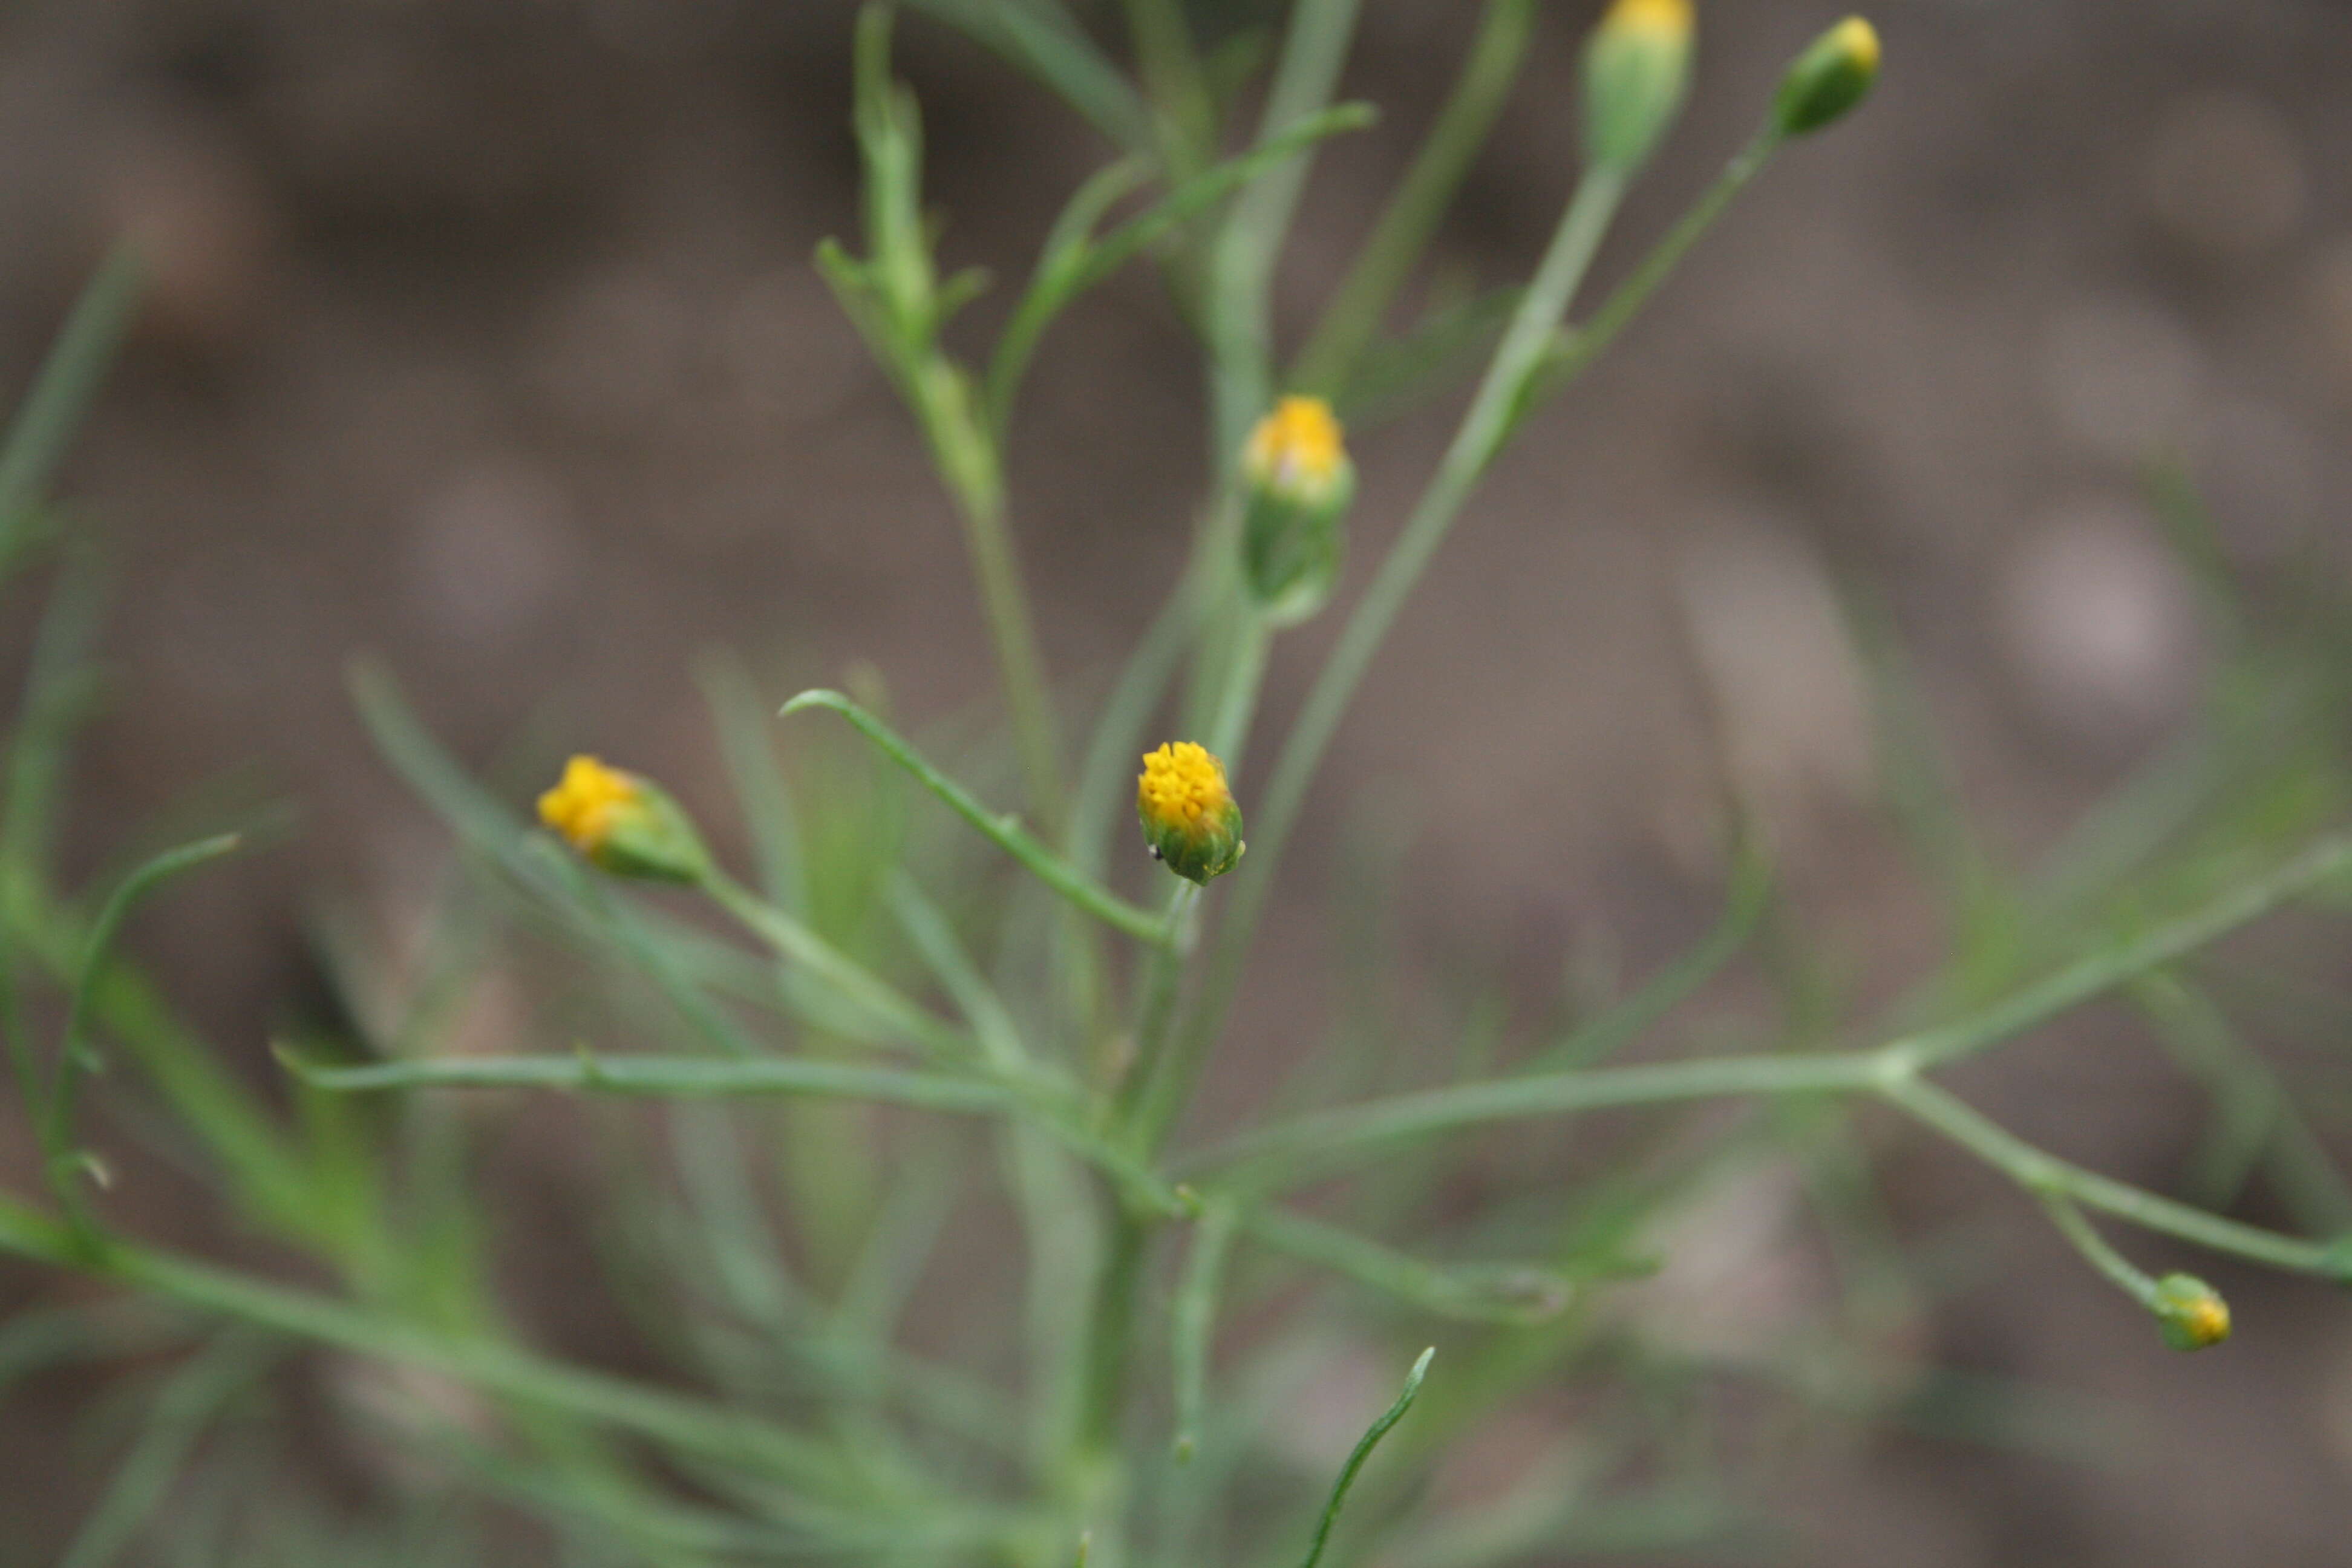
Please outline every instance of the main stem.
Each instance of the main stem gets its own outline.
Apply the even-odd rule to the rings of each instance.
[[[1624,177],[1614,169],[1595,166],[1583,179],[1431,485],[1342,632],[1283,748],[1263,806],[1254,815],[1252,853],[1225,920],[1195,1013],[1180,1037],[1171,1066],[1175,1085],[1146,1131],[1152,1142],[1164,1134],[1223,1020],[1282,854],[1319,763],[1357,688],[1404,604],[1514,423],[1520,399],[1545,358],[1573,292],[1590,265],[1624,191]]]

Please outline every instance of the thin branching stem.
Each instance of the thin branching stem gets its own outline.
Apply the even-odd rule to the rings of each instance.
[[[1376,1446],[1402,1417],[1416,1398],[1435,1352],[1433,1347],[1424,1350],[1411,1369],[1402,1390],[1395,1403],[1375,1421],[1360,1440],[1344,1465],[1322,1514],[1302,1568],[1317,1568],[1327,1548],[1331,1534],[1353,1482]]]
[[[1290,380],[1303,390],[1333,398],[1340,393],[1419,260],[1519,76],[1533,30],[1536,0],[1489,0],[1452,93],[1297,361]]]
[[[1304,805],[1308,787],[1346,710],[1400,611],[1507,436],[1525,391],[1597,249],[1623,193],[1623,176],[1612,169],[1595,168],[1585,175],[1432,483],[1357,607],[1313,687],[1277,761],[1264,803],[1252,813],[1252,856],[1240,875],[1193,1015],[1179,1036],[1175,1092],[1160,1110],[1154,1137],[1163,1134],[1222,1026],[1288,837]]]
[[[1169,938],[1166,923],[1160,915],[1119,899],[1092,881],[1024,826],[1016,816],[992,813],[971,794],[934,766],[885,722],[841,693],[818,689],[799,694],[783,706],[784,716],[810,708],[824,708],[838,712],[932,794],[1019,862],[1046,886],[1081,910],[1141,941],[1165,945]]]

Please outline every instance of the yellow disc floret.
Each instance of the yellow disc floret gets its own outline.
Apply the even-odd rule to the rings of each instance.
[[[1313,613],[1327,599],[1339,568],[1343,547],[1342,522],[1354,495],[1355,476],[1338,419],[1321,398],[1296,395],[1283,397],[1255,426],[1241,456],[1246,499],[1241,547],[1245,580],[1258,608],[1277,625],[1290,625]]]
[[[645,778],[609,766],[592,755],[572,756],[558,784],[538,798],[540,819],[593,864],[617,876],[693,882],[709,871],[710,862],[692,823],[666,792]]]
[[[610,767],[593,755],[572,755],[557,786],[540,795],[538,806],[541,820],[583,855],[593,856],[607,843],[621,821],[642,809],[643,784],[636,776]]]
[[[2210,1348],[2226,1342],[2231,1331],[2231,1312],[2225,1300],[2211,1286],[2192,1276],[2174,1272],[2157,1281],[2147,1302],[2158,1321],[2164,1338],[2174,1349],[2188,1352]]]
[[[1286,395],[1255,426],[1243,452],[1246,475],[1256,485],[1293,491],[1304,497],[1318,497],[1339,481],[1348,462],[1341,426],[1327,402],[1315,396]]]
[[[1144,757],[1144,771],[1139,781],[1139,810],[1148,825],[1164,829],[1194,827],[1207,815],[1232,805],[1231,792],[1218,760],[1195,742],[1167,743]]]
[[[1881,43],[1874,27],[1865,18],[1851,16],[1836,25],[1831,31],[1837,47],[1860,70],[1874,74],[1881,62]]]
[[[1202,884],[1230,869],[1244,852],[1241,815],[1218,759],[1196,742],[1180,742],[1163,745],[1143,758],[1144,770],[1138,783],[1138,815],[1152,854],[1179,875]]]
[[[1693,27],[1693,7],[1690,0],[1618,0],[1602,22],[1603,27],[1642,31],[1668,36],[1678,41],[1688,37]]]
[[[2200,1349],[2215,1345],[2227,1340],[2231,1331],[2231,1316],[2226,1304],[2219,1296],[2205,1299],[2192,1306],[2185,1315],[2185,1328],[2188,1336]]]

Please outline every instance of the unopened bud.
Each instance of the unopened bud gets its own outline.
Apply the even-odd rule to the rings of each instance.
[[[1586,157],[1594,165],[1631,174],[1647,158],[1679,111],[1688,84],[1694,14],[1690,0],[1616,0],[1591,35],[1583,56]]]
[[[1242,817],[1218,759],[1196,742],[1181,742],[1165,744],[1145,757],[1138,790],[1138,814],[1150,853],[1178,875],[1202,885],[1233,868],[1244,852]]]
[[[1775,103],[1775,120],[1780,132],[1790,136],[1801,135],[1822,128],[1849,112],[1867,96],[1876,78],[1881,58],[1880,39],[1870,23],[1858,16],[1851,16],[1827,29],[1792,62],[1783,79]]]
[[[2227,1303],[2211,1286],[2193,1277],[2174,1272],[2158,1280],[2150,1305],[2167,1342],[2174,1349],[2189,1352],[2220,1344],[2231,1336],[2231,1317]]]
[[[537,805],[541,820],[599,868],[615,876],[686,882],[698,881],[709,868],[709,856],[691,821],[667,792],[638,775],[609,767],[593,756],[576,755],[571,758],[557,786],[542,794]]]
[[[1241,462],[1248,500],[1243,531],[1244,565],[1252,595],[1263,612],[1279,621],[1297,621],[1313,614],[1329,595],[1343,550],[1342,521],[1355,492],[1355,471],[1345,447],[1341,426],[1326,402],[1312,396],[1286,396],[1256,426],[1244,447]]]

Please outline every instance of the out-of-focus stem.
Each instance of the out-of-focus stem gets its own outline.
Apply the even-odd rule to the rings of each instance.
[[[1252,814],[1252,860],[1245,868],[1222,931],[1193,1017],[1178,1038],[1175,1088],[1150,1131],[1154,1139],[1164,1132],[1223,1022],[1284,848],[1325,751],[1357,688],[1405,601],[1507,434],[1576,288],[1589,267],[1625,189],[1621,172],[1598,166],[1585,174],[1436,475],[1345,627],[1282,750],[1263,805]]]
[[[1296,363],[1290,380],[1299,389],[1328,397],[1340,391],[1422,255],[1516,82],[1526,56],[1536,8],[1534,0],[1489,0],[1455,86],[1414,160]]]
[[[1305,153],[1261,177],[1240,197],[1211,255],[1207,277],[1207,324],[1213,371],[1211,457],[1221,473],[1234,461],[1251,427],[1270,402],[1273,379],[1270,310],[1272,274],[1312,160]],[[1328,104],[1355,28],[1360,0],[1298,0],[1262,119],[1270,132]]]

